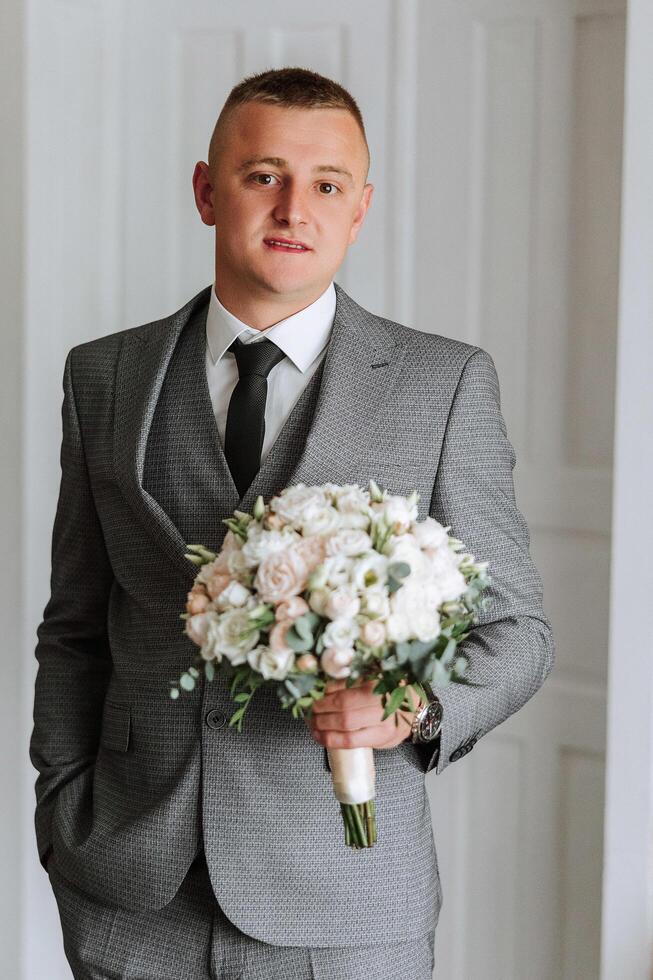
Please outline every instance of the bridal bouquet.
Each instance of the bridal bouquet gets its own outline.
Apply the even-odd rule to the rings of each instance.
[[[382,696],[383,720],[400,710],[414,711],[410,688],[425,702],[424,682],[441,687],[453,682],[466,683],[467,658],[456,651],[487,601],[481,594],[490,582],[486,562],[478,562],[433,517],[417,522],[417,493],[405,497],[388,494],[371,479],[368,491],[357,485],[289,486],[265,504],[259,495],[251,514],[237,511],[223,522],[229,527],[219,555],[198,544],[188,545],[187,559],[200,567],[186,601],[184,633],[200,648],[195,661],[170,688],[171,699],[194,687],[202,669],[208,682],[213,681],[216,667],[230,671],[232,699],[238,706],[229,723],[241,731],[243,716],[256,689],[264,684],[274,684],[282,706],[301,719],[324,694],[329,680],[346,678],[346,686],[377,679],[373,692]],[[374,797],[374,757],[372,747],[327,749],[335,795],[342,811],[346,844],[353,847],[373,846],[377,836]]]

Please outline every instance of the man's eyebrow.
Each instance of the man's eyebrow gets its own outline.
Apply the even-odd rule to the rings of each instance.
[[[269,164],[280,168],[289,165],[286,160],[278,157],[257,155],[247,159],[241,163],[237,169],[238,174],[251,166],[257,164]],[[317,173],[337,173],[349,178],[350,182],[354,183],[353,175],[347,170],[339,166],[327,164],[317,165],[312,170]]]

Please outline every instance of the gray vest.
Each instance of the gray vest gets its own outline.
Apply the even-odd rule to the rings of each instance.
[[[221,521],[239,507],[241,500],[230,473],[218,432],[207,382],[205,361],[207,304],[200,307],[182,331],[171,357],[157,403],[148,439],[144,463],[143,486],[155,499],[180,531],[186,543],[201,543],[212,549],[219,549],[227,528]],[[257,490],[266,500],[285,486],[304,446],[317,402],[325,358],[323,357],[292,409],[270,449],[254,481]]]

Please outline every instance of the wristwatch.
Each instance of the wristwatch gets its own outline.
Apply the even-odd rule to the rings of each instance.
[[[443,705],[437,696],[433,693],[432,689],[428,683],[422,682],[427,693],[429,700],[417,713],[413,719],[411,730],[411,740],[413,744],[422,744],[434,742],[440,736],[443,714]]]

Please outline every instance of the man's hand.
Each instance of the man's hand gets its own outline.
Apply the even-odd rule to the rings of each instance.
[[[320,744],[328,748],[343,748],[370,747],[380,749],[393,747],[409,738],[413,717],[423,705],[411,689],[407,692],[409,700],[414,704],[414,711],[399,711],[382,721],[383,709],[381,695],[371,693],[378,682],[373,679],[346,689],[346,680],[328,680],[325,695],[313,704],[311,716],[304,718],[314,738]]]

